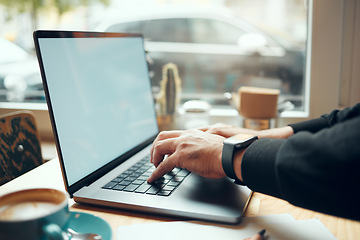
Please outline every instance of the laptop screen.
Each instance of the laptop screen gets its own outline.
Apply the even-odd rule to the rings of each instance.
[[[38,39],[39,49],[42,59],[52,111],[57,130],[58,140],[60,146],[67,178],[68,184],[71,185],[157,134],[158,130],[150,82],[142,37],[120,37],[42,38]]]

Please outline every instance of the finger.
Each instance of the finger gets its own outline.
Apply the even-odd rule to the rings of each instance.
[[[168,157],[166,161],[161,162],[153,172],[151,176],[148,178],[147,182],[151,183],[165,175],[167,173],[174,169],[176,165],[173,163],[171,157]]]
[[[200,130],[205,132],[212,133],[218,131],[223,128],[227,128],[229,126],[222,123],[217,123],[212,125],[211,125],[198,128]]]
[[[150,154],[151,157],[150,162],[153,163],[153,159],[152,158],[154,150],[154,146],[155,146],[157,142],[168,138],[172,138],[180,136],[180,135],[182,131],[162,131],[164,132],[160,132],[155,139],[152,146],[151,145]]]
[[[171,139],[167,139],[160,141],[158,141],[154,146],[153,154],[151,156],[152,161],[151,161],[154,165],[156,167],[161,163],[166,155],[170,155],[175,152],[176,148],[176,138],[169,138]]]
[[[212,126],[202,126],[196,129],[203,131],[204,132],[208,131],[211,127]]]
[[[225,127],[221,128],[212,128],[205,132],[212,134],[219,135],[227,138],[231,136],[236,134],[235,129],[233,129],[230,127]]]

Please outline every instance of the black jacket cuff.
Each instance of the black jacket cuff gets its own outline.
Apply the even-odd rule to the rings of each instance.
[[[308,131],[312,133],[315,133],[324,128],[326,128],[330,127],[328,122],[326,118],[322,117],[314,119],[313,119],[297,123],[291,124],[288,125],[293,128],[294,133],[296,133],[302,131]]]

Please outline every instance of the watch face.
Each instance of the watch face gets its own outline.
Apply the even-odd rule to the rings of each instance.
[[[232,144],[236,144],[240,142],[244,142],[249,139],[254,137],[254,135],[246,134],[238,134],[236,135],[235,135],[231,137],[226,139],[224,142]]]

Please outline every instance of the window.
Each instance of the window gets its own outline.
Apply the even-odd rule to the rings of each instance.
[[[297,121],[301,117],[315,117],[328,110],[338,107],[339,97],[354,96],[347,103],[356,101],[358,93],[351,87],[351,83],[356,83],[356,62],[350,67],[344,64],[358,59],[358,33],[360,28],[357,24],[359,4],[354,1],[321,0],[308,2],[295,0],[287,1],[280,0],[276,1],[259,0],[255,1],[193,1],[193,5],[188,9],[188,2],[173,4],[162,1],[139,0],[132,3],[125,0],[114,0],[107,6],[96,3],[87,7],[74,7],[72,11],[65,13],[54,21],[57,11],[39,11],[38,29],[58,29],[133,32],[140,32],[144,34],[149,57],[154,62],[150,67],[154,72],[151,79],[156,95],[161,77],[161,67],[171,61],[178,65],[183,84],[183,101],[190,99],[199,98],[209,101],[213,106],[223,109],[233,110],[223,97],[223,93],[234,91],[241,85],[251,85],[281,89],[281,99],[292,102],[295,107],[292,111],[284,113],[281,121]],[[41,83],[31,37],[34,28],[30,23],[31,15],[30,11],[15,15],[10,18],[8,9],[0,4],[0,38],[17,47],[22,59],[18,61],[10,61],[11,57],[19,54],[0,54],[0,100],[1,114],[8,109],[36,109],[39,113],[46,110],[45,100],[41,87]],[[344,84],[339,79],[344,75],[349,76]],[[324,96],[323,86],[329,87]],[[0,49],[6,45],[0,40]],[[342,56],[344,47],[348,54]],[[340,91],[337,86],[345,86]],[[348,27],[343,31],[344,24]]]
[[[192,99],[203,99],[216,106],[229,106],[223,95],[226,92],[234,92],[241,86],[246,85],[279,89],[283,100],[292,102],[298,111],[304,109],[303,100],[306,33],[306,10],[302,4],[294,0],[289,3],[281,1],[277,3],[278,9],[267,3],[261,8],[268,16],[251,11],[257,3],[247,2],[229,1],[222,3],[212,2],[200,4],[195,2],[190,6],[183,4],[159,3],[155,1],[142,8],[133,8],[124,1],[119,0],[113,2],[103,10],[103,16],[97,15],[95,10],[84,16],[86,25],[82,30],[88,30],[126,32],[138,32],[144,35],[148,53],[154,96],[157,94],[162,76],[162,67],[166,64],[171,62],[177,65],[182,83],[182,102]],[[0,67],[1,84],[3,95],[1,101],[15,103],[44,103],[45,99],[41,87],[41,80],[37,72],[24,71],[19,62],[13,63],[18,66],[4,66]],[[284,21],[289,15],[283,9],[296,10],[296,17],[291,17],[288,21]],[[30,39],[24,38],[19,34],[17,38],[13,39],[13,43],[21,43]],[[265,24],[266,20],[274,21],[282,23],[275,26],[275,32],[269,24]],[[75,8],[67,17],[75,18],[80,10]],[[90,28],[88,22],[93,21],[98,18],[98,23],[93,25],[97,28]],[[286,34],[289,29],[297,35],[296,39]],[[27,48],[28,54],[33,56],[33,48]],[[48,16],[41,12],[39,16],[45,20]],[[49,28],[64,28],[54,25]],[[75,29],[70,24],[66,29]],[[32,44],[21,44],[28,47]]]

